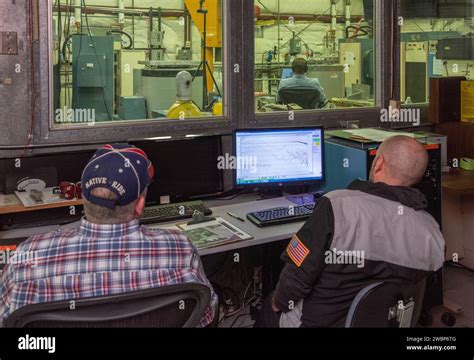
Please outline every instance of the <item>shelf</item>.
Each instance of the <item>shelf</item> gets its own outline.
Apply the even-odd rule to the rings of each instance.
[[[15,213],[20,213],[36,211],[43,210],[74,206],[79,206],[83,205],[83,199],[79,200],[75,200],[71,201],[54,203],[40,206],[31,207],[25,208],[21,203],[4,206],[0,207],[0,215]]]

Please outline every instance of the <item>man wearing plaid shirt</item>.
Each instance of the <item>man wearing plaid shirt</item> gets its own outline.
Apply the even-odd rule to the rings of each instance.
[[[211,302],[201,322],[203,328],[213,321],[217,297],[205,275],[202,264],[196,249],[185,235],[177,231],[151,230],[139,225],[139,219],[143,216],[147,187],[151,183],[154,173],[153,166],[143,151],[127,144],[106,145],[97,151],[84,170],[82,177],[85,217],[78,228],[67,230],[58,230],[52,233],[32,237],[19,246],[15,255],[3,271],[1,284],[0,322],[16,310],[28,304],[104,296],[184,283],[199,283],[207,285],[211,291]],[[31,254],[26,261],[15,261],[21,254]]]

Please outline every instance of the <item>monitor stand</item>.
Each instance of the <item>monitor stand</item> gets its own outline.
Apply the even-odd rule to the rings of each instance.
[[[268,188],[258,189],[258,193],[260,197],[258,200],[266,200],[283,197],[287,197],[296,196],[308,193],[309,189],[309,186],[290,186],[292,187],[276,188]]]
[[[276,198],[280,198],[284,196],[283,191],[284,190],[279,189],[275,189],[269,190],[271,189],[265,189],[267,190],[263,190],[259,191],[259,199],[258,197],[257,201],[267,200]]]

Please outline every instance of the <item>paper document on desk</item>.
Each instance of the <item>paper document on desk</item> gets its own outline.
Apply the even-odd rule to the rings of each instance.
[[[383,142],[389,138],[400,135],[415,138],[416,136],[415,134],[403,132],[387,131],[376,129],[358,129],[354,130],[345,130],[345,132],[352,134],[352,136],[369,140],[376,142]]]
[[[178,226],[189,238],[195,246],[199,249],[209,248],[225,244],[254,238],[237,227],[222,218],[219,217],[212,221],[194,225],[180,224]]]

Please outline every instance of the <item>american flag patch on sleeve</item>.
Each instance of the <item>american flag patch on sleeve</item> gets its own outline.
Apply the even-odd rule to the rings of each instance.
[[[300,267],[310,252],[307,247],[303,244],[299,238],[295,235],[292,239],[290,243],[287,248],[287,253],[291,260],[299,267]]]

